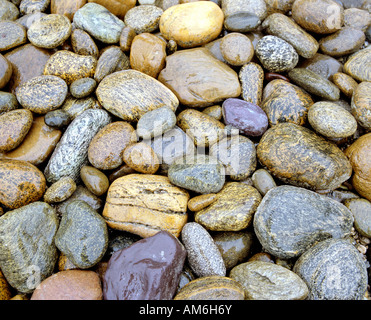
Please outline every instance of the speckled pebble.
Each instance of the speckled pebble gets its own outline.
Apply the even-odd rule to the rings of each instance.
[[[338,72],[333,75],[332,82],[340,89],[342,93],[351,98],[358,84],[352,77],[346,74],[341,72]]]
[[[356,119],[359,124],[367,130],[371,130],[371,82],[364,81],[359,84],[356,88],[352,96],[351,101],[351,111],[353,115]]]
[[[11,2],[6,0],[1,0],[0,3],[0,20],[9,20],[13,21],[17,19],[20,14],[19,10],[17,6]]]
[[[158,158],[156,154],[152,148],[147,144],[143,142],[138,142],[140,143],[135,143],[130,145],[124,149],[122,157],[124,162],[130,167],[136,171],[147,174],[154,174],[159,168],[160,163]]]
[[[129,58],[122,51],[119,46],[114,45],[104,48],[101,52],[97,64],[94,77],[98,84],[103,78],[112,73],[116,71],[128,69],[130,65]],[[122,63],[124,67],[117,70]]]
[[[67,199],[75,192],[76,188],[76,183],[69,177],[62,177],[62,178],[51,185],[46,191],[44,195],[44,201],[48,203],[52,203],[61,202]]]
[[[262,67],[258,64],[254,62],[250,62],[241,67],[239,74],[239,78],[241,85],[242,92],[241,95],[244,100],[260,106],[262,96],[264,77],[264,72]]]
[[[57,128],[61,128],[65,127],[71,122],[71,118],[69,114],[65,111],[61,109],[57,109],[57,110],[47,112],[45,115],[45,123],[49,126]]]
[[[76,98],[83,98],[89,96],[95,89],[97,85],[97,82],[92,78],[80,78],[82,79],[78,79],[71,83],[70,87],[69,87],[71,95]]]
[[[162,14],[163,14],[163,10],[155,5],[140,5],[130,9],[126,14],[124,19],[125,25],[131,27],[138,34],[145,32],[152,32],[156,30],[159,26],[159,22]]]
[[[44,12],[50,4],[51,1],[49,0],[22,0],[19,6],[20,11],[23,15],[32,13],[37,12]]]
[[[11,49],[25,43],[27,40],[26,29],[20,24],[16,22],[12,21],[0,21],[0,33],[1,37],[0,42],[0,51],[3,51]]]
[[[357,231],[362,235],[368,238],[371,238],[371,202],[365,199],[359,198],[361,199],[348,199],[344,201],[344,205],[351,211],[354,217],[354,226]]]
[[[18,108],[19,106],[19,104],[14,93],[0,91],[0,115],[6,112],[11,111]]]

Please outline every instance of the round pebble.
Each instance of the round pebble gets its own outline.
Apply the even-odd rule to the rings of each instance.
[[[268,191],[277,186],[275,181],[271,175],[268,170],[262,169],[258,169],[253,173],[252,178],[253,186],[260,192],[263,197]]]
[[[130,9],[126,14],[124,19],[125,25],[130,27],[138,34],[145,32],[149,33],[155,31],[159,26],[160,19],[163,13],[162,9],[154,5],[140,5]]]
[[[130,145],[124,149],[123,154],[123,161],[130,167],[136,171],[143,173],[150,174],[154,174],[159,168],[159,161],[157,155],[149,145],[143,142],[141,142]]]
[[[48,203],[52,203],[61,202],[67,199],[75,192],[76,188],[76,183],[69,177],[62,177],[61,179],[51,185],[47,190],[44,195],[44,201]]]
[[[231,33],[222,38],[220,45],[220,49],[224,59],[230,64],[234,66],[241,66],[247,63],[251,60],[254,55],[254,48],[250,39],[246,36],[240,33]]]
[[[65,111],[61,109],[57,109],[57,110],[47,112],[45,115],[45,123],[49,126],[57,128],[61,128],[65,127],[71,122],[71,118],[69,114]]]
[[[358,233],[370,239],[371,233],[371,202],[365,199],[349,199],[344,201],[344,205],[351,211],[354,217],[354,226]]]
[[[96,196],[100,196],[104,194],[108,189],[109,185],[109,181],[107,177],[104,173],[97,169],[91,166],[83,166],[80,171],[80,176],[83,182],[89,191],[96,195]]]

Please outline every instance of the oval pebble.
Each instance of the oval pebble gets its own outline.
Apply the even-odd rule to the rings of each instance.
[[[11,49],[25,43],[27,40],[27,36],[25,27],[18,23],[13,21],[0,21],[0,33],[1,37],[0,46],[0,52],[3,51]]]
[[[68,177],[62,177],[62,178],[51,185],[46,191],[44,195],[44,201],[48,203],[52,203],[61,202],[67,199],[75,192],[76,188],[76,184],[72,178]]]
[[[83,166],[80,171],[80,176],[83,182],[89,191],[98,196],[105,194],[109,187],[109,181],[106,175],[101,171],[94,167],[90,166]]]

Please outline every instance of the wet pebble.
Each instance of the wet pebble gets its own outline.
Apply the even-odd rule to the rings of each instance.
[[[231,65],[236,66],[242,66],[247,63],[253,58],[254,54],[254,48],[251,41],[248,37],[241,33],[230,33],[223,37],[220,44],[220,49],[224,59]]]
[[[348,199],[344,201],[344,205],[351,211],[354,217],[354,226],[358,233],[368,238],[371,238],[371,202],[365,199]]]
[[[109,181],[106,175],[101,171],[91,166],[83,166],[80,171],[80,175],[81,179],[89,191],[98,196],[105,194],[108,189],[109,185]]]
[[[357,120],[359,124],[367,130],[371,130],[371,106],[370,101],[371,103],[371,82],[364,81],[359,84],[355,89],[352,96],[351,101],[351,111],[354,116]]]
[[[273,188],[277,186],[275,181],[271,175],[268,170],[262,169],[258,169],[253,173],[252,178],[253,186],[260,192],[263,197],[266,193]]]
[[[352,77],[344,73],[340,72],[334,74],[332,80],[335,85],[340,89],[342,93],[351,98],[358,84]]]
[[[62,177],[62,178],[51,185],[50,186],[46,191],[44,195],[44,201],[47,203],[54,203],[61,202],[67,199],[75,192],[76,188],[76,184],[72,178],[68,177]]]
[[[85,31],[81,29],[74,29],[71,34],[71,35],[70,39],[73,52],[77,54],[84,55],[90,55],[96,58],[98,57],[99,53],[98,47],[97,46],[93,38]]]
[[[359,81],[371,81],[371,71],[369,67],[364,67],[369,65],[370,58],[371,56],[371,52],[370,48],[365,48],[357,52],[350,56],[344,65],[344,72],[348,74],[356,80]]]

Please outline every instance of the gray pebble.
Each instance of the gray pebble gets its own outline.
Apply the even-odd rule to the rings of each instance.
[[[264,169],[258,169],[253,173],[252,178],[253,185],[263,196],[271,189],[277,186],[273,178],[269,172],[270,171],[268,171]]]
[[[362,235],[366,237],[371,238],[371,202],[365,199],[348,199],[344,201],[345,206],[350,209],[354,217],[354,226],[357,231]]]
[[[70,92],[73,97],[78,98],[83,98],[89,96],[95,89],[97,85],[97,82],[92,78],[80,78],[71,83],[70,88]]]
[[[137,34],[146,32],[150,33],[158,29],[159,23],[160,18],[163,12],[162,9],[154,5],[140,5],[132,8],[126,13],[124,21],[126,25],[134,29]]]
[[[0,115],[6,112],[17,109],[19,106],[18,100],[17,100],[15,95],[12,93],[6,92],[2,92],[1,90],[0,95]]]

